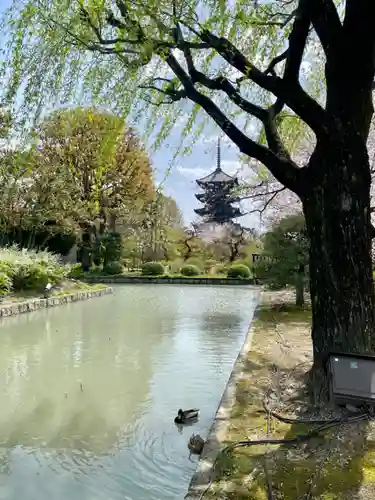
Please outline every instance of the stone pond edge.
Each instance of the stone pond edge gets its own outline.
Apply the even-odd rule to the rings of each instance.
[[[35,298],[16,303],[0,304],[0,317],[9,317],[39,310],[45,308],[54,307],[74,302],[80,301],[113,293],[113,287],[104,287],[106,288],[95,290],[81,291],[57,296],[53,296],[49,298]]]
[[[236,400],[236,395],[237,385],[243,376],[244,363],[251,348],[254,330],[253,323],[256,318],[258,307],[261,302],[262,292],[258,291],[257,303],[246,337],[242,346],[234,363],[233,368],[225,388],[206,441],[196,470],[191,480],[187,493],[184,498],[187,500],[200,500],[210,484],[213,473],[216,460],[224,444],[222,444],[226,437],[230,422],[232,413]]]
[[[121,283],[137,283],[160,284],[199,285],[243,286],[255,285],[255,279],[208,278],[194,278],[166,277],[131,276],[94,277],[88,277],[80,278],[80,281],[88,283],[106,283],[110,284]]]

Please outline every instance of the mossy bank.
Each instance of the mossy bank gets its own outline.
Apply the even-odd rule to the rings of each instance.
[[[274,498],[289,500],[317,499],[326,500],[369,500],[375,497],[375,423],[366,421],[337,426],[315,438],[292,447],[287,444],[250,446],[219,454],[214,466],[214,479],[202,497],[202,489],[194,495],[192,490],[187,498],[265,500],[269,499],[268,488],[272,487]],[[235,397],[225,436],[210,436],[211,441],[216,438],[218,449],[240,440],[289,439],[310,431],[313,425],[280,422],[264,410],[265,403],[279,414],[297,419],[318,418],[324,420],[341,417],[343,410],[327,408],[320,410],[319,414],[310,404],[306,389],[306,375],[312,362],[310,333],[311,315],[309,308],[297,309],[291,304],[289,295],[265,293],[262,298],[262,302],[252,326],[252,345],[242,365],[241,376],[237,381]]]

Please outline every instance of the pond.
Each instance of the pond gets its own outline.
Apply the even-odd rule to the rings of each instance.
[[[248,287],[215,287],[160,285],[125,285],[116,287],[113,295],[1,320],[0,328],[0,499],[15,500],[121,500],[176,500],[184,497],[197,464],[197,458],[190,458],[186,443],[194,431],[206,438],[237,354],[243,342],[255,308],[258,292]],[[200,407],[200,422],[179,432],[173,420],[179,407]]]

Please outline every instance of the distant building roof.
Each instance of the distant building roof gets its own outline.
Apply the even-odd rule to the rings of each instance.
[[[211,211],[209,207],[201,207],[203,208],[194,209],[194,212],[198,215],[202,217],[208,217],[209,220],[224,221],[228,221],[234,218],[240,217],[243,215],[241,211],[238,207],[234,207],[230,206],[223,210],[222,208],[218,210]]]
[[[219,167],[217,167],[214,172],[213,172],[202,178],[196,181],[199,186],[201,186],[207,184],[223,183],[228,184],[238,184],[238,179],[227,174]]]
[[[218,137],[217,150],[217,167],[215,171],[200,179],[196,181],[199,186],[203,186],[209,184],[224,184],[231,185],[229,184],[235,185],[239,183],[236,177],[233,177],[225,173],[221,168],[221,154],[220,137]]]

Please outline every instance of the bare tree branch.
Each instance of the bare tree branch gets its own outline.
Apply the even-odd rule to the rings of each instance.
[[[283,187],[277,188],[269,191],[263,192],[254,193],[250,195],[244,196],[240,196],[240,201],[250,199],[265,197],[269,195],[273,196],[271,201],[279,194],[287,189],[284,185]],[[261,186],[256,186],[259,187]]]
[[[276,64],[286,57],[286,62],[284,71],[283,80],[290,83],[291,85],[295,84],[299,85],[299,75],[302,59],[306,44],[309,31],[310,21],[299,6],[296,12],[292,30],[289,37],[289,45],[287,50],[282,54],[276,62]],[[266,121],[264,121],[265,131],[268,144],[271,150],[287,159],[291,159],[289,152],[287,151],[282,142],[277,129],[276,117],[282,110],[285,103],[283,99],[278,97],[273,105],[269,108]]]
[[[247,215],[255,213],[259,213],[260,217],[265,212],[272,202],[273,201],[274,201],[278,194],[284,190],[285,189],[281,189],[279,190],[275,190],[269,199],[265,201],[264,205],[260,208],[250,210],[243,215]]]
[[[158,87],[155,85],[149,84],[151,85],[141,85],[139,88],[154,90],[167,96],[171,100],[154,103],[158,105],[161,104],[170,104],[178,101],[182,99],[187,97],[185,89],[176,89],[174,82],[167,79],[161,78],[157,78],[152,80],[155,82],[159,81],[163,81],[169,84],[163,87],[165,88]]]
[[[298,190],[300,171],[296,164],[291,161],[284,158],[279,158],[274,152],[250,139],[233,124],[209,97],[199,92],[195,87],[191,79],[170,51],[165,60],[166,62],[177,77],[181,82],[189,99],[198,104],[212,117],[217,124],[239,148],[242,153],[257,159],[268,167],[276,178],[282,183],[294,191]]]
[[[289,53],[289,48],[287,48],[284,52],[274,58],[269,65],[265,71],[265,75],[272,74],[273,76],[277,76],[274,70],[275,66],[282,62],[286,59]]]
[[[230,41],[223,37],[219,37],[207,30],[203,30],[199,35],[203,41],[208,43],[230,64],[244,75],[262,88],[271,92],[293,110],[318,135],[327,135],[329,122],[328,117],[323,108],[312,98],[304,91],[298,82],[292,82],[276,76],[268,75],[261,71],[244,56]]]
[[[181,45],[186,61],[189,74],[193,84],[200,83],[207,88],[214,90],[223,90],[233,102],[246,112],[256,117],[261,120],[264,126],[268,144],[271,150],[275,153],[290,161],[292,160],[289,153],[284,146],[278,133],[275,119],[277,115],[282,109],[284,105],[282,99],[277,99],[274,105],[267,110],[260,107],[243,98],[240,93],[228,79],[223,77],[212,79],[208,77],[201,72],[196,70],[190,48],[184,45],[184,39],[179,24],[177,24],[177,38]],[[297,9],[296,17],[289,40],[290,44],[288,50],[282,55],[282,59],[286,57],[287,60],[284,75],[284,79],[291,82],[298,82],[299,71],[306,42],[310,23],[306,18],[301,11]]]
[[[343,34],[343,28],[335,5],[333,0],[300,0],[301,7],[304,11],[308,15],[320,41],[327,58],[329,60],[331,56],[340,46]]]
[[[217,124],[239,148],[241,152],[258,160],[267,166],[278,181],[298,194],[300,176],[304,173],[292,160],[279,135],[276,118],[285,105],[289,107],[314,130],[317,136],[321,137],[327,135],[330,123],[330,118],[321,106],[304,91],[299,82],[299,73],[310,27],[310,10],[306,7],[310,0],[300,0],[297,8],[287,15],[280,21],[283,27],[294,19],[287,50],[275,58],[264,72],[251,63],[228,39],[218,36],[202,27],[196,29],[177,19],[176,8],[172,8],[173,13],[168,13],[175,25],[172,29],[159,20],[158,25],[165,40],[153,40],[147,38],[140,22],[134,18],[125,0],[116,0],[119,18],[112,11],[108,11],[106,18],[109,25],[128,37],[103,38],[101,26],[92,21],[85,7],[81,6],[82,17],[91,29],[98,41],[85,46],[92,50],[97,50],[104,54],[115,53],[121,56],[122,51],[136,55],[134,59],[123,59],[128,64],[147,64],[154,53],[166,62],[181,84],[181,88],[174,83],[164,81],[162,85],[157,84],[163,81],[155,79],[152,83],[143,85],[143,89],[160,92],[168,98],[154,104],[175,102],[186,97],[198,104],[212,117]],[[276,99],[273,105],[265,109],[251,102],[242,95],[240,89],[223,76],[210,78],[195,67],[192,50],[202,50],[212,48],[231,65],[242,73],[245,79],[249,79],[262,88],[274,94]],[[263,124],[268,144],[268,148],[250,139],[236,126],[204,92],[199,90],[199,86],[224,92],[231,101],[242,110],[260,120]],[[198,38],[199,42],[185,40],[179,23],[186,27]],[[171,52],[175,47],[184,53],[187,72]],[[282,78],[276,75],[275,66],[284,61],[285,65]],[[312,0],[316,4],[322,2],[328,5],[333,0]],[[137,45],[140,52],[132,52],[128,45]],[[141,50],[147,41],[148,50]]]

